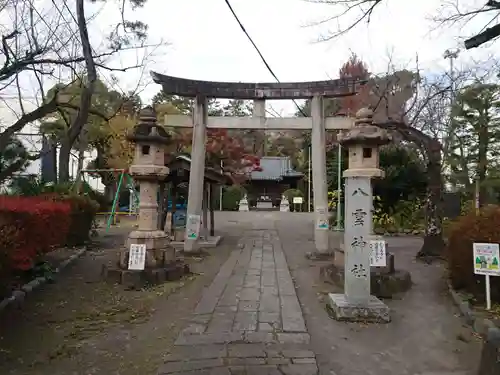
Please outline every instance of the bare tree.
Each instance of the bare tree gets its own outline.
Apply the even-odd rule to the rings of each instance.
[[[0,3],[0,16],[4,20],[11,20],[11,23],[0,26],[0,97],[5,111],[10,111],[15,118],[8,126],[0,131],[0,154],[27,124],[34,124],[43,119],[69,109],[74,110],[76,115],[69,120],[66,135],[62,141],[59,159],[60,181],[69,180],[69,161],[71,148],[87,122],[89,113],[97,114],[91,107],[91,99],[94,92],[94,85],[98,77],[105,77],[104,72],[125,72],[132,69],[143,68],[147,54],[127,66],[114,66],[113,62],[119,54],[129,50],[145,49],[158,46],[146,44],[147,25],[138,21],[127,21],[126,16],[127,6],[142,6],[146,0],[123,0],[119,9],[121,21],[113,29],[107,39],[108,44],[93,47],[87,27],[99,16],[95,13],[85,16],[85,1],[77,0],[75,5],[65,0],[54,0],[46,9],[40,9],[41,4],[30,0],[12,0]],[[78,95],[79,103],[75,104],[74,95],[64,89],[77,83],[82,87]],[[0,182],[10,176],[18,166],[12,164],[9,169],[0,171]],[[48,88],[56,86],[56,90],[48,92]]]
[[[500,14],[500,2],[493,0],[484,0],[484,5],[479,7],[475,4],[472,5],[464,4],[458,0],[442,0],[438,7],[439,15],[432,18],[440,25],[453,25],[458,23],[462,25],[469,22],[478,16],[486,16],[485,21],[485,25],[478,35],[469,39],[465,43],[466,49],[473,48],[492,40],[500,35],[500,25],[489,27],[493,22],[497,21]],[[340,36],[363,24],[370,24],[372,14],[379,9],[382,3],[388,3],[384,0],[305,0],[303,1],[314,3],[331,5],[333,9],[332,15],[320,21],[315,23],[315,25],[326,24],[337,24],[337,30],[329,33],[321,37],[321,40],[326,41]],[[338,26],[342,24],[342,19],[353,19],[344,26]],[[417,2],[414,6],[418,6]]]

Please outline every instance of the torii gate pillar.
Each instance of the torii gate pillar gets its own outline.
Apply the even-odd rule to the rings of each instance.
[[[205,159],[206,148],[205,145],[206,141],[207,109],[207,99],[199,95],[194,99],[193,114],[192,149],[191,156],[191,167],[189,175],[187,214],[187,221],[184,245],[184,251],[189,252],[198,251],[197,247],[199,243],[200,227],[201,222],[202,206],[204,183]]]
[[[326,160],[325,127],[324,119],[323,100],[322,96],[315,96],[312,98],[311,109],[312,124],[311,135],[311,154],[313,191],[314,213],[314,236],[315,248],[319,255],[324,255],[329,253],[329,223],[327,185]]]

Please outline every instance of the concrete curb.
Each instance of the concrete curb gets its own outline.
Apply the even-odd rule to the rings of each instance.
[[[452,287],[449,281],[447,283],[450,294],[454,302],[458,307],[461,313],[465,318],[467,323],[474,329],[474,331],[484,337],[488,336],[488,331],[491,329],[498,329],[494,323],[491,320],[477,316],[472,309],[468,301],[463,299],[460,294],[455,291]]]
[[[48,281],[46,277],[39,277],[23,285],[20,289],[13,291],[12,295],[0,301],[0,312],[6,309],[9,305],[14,304],[21,305],[24,301],[28,294],[32,293],[35,290],[43,285]],[[87,251],[87,247],[85,246],[67,259],[62,262],[54,271],[55,274],[57,274],[73,263]]]

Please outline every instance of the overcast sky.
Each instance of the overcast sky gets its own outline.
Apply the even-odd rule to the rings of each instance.
[[[479,16],[467,25],[457,24],[451,27],[440,26],[431,19],[452,8],[446,6],[448,0],[384,0],[373,13],[370,24],[362,23],[346,35],[327,42],[317,43],[319,37],[337,29],[337,23],[331,22],[315,27],[307,26],[331,16],[342,10],[331,6],[311,3],[301,0],[230,0],[234,10],[276,74],[281,81],[301,81],[337,78],[339,68],[353,52],[361,57],[373,73],[384,73],[390,60],[398,68],[416,69],[418,55],[418,67],[426,74],[438,74],[448,68],[448,62],[443,57],[444,50],[462,47],[464,39],[480,31],[490,19]],[[224,0],[148,0],[146,7],[126,14],[129,20],[140,19],[148,24],[150,43],[168,42],[168,47],[161,48],[150,58],[145,72],[135,71],[116,75],[118,79],[115,89],[126,91],[135,89],[139,80],[143,83],[141,95],[146,105],[160,88],[149,80],[149,70],[181,77],[205,80],[261,82],[274,80],[233,17]],[[93,47],[97,48],[111,28],[121,20],[117,5],[122,0],[114,0],[87,6],[87,16],[96,11],[100,14],[89,25]],[[498,50],[498,42],[479,49],[461,52],[456,66],[471,65],[475,61],[485,61]],[[2,126],[11,124],[15,118],[12,113],[16,104],[3,102],[0,106]],[[34,82],[23,80],[27,111],[34,105]],[[282,115],[291,115],[297,110],[290,101],[269,103]],[[38,11],[48,19],[54,11],[52,0],[35,0]],[[134,66],[136,53],[128,53],[115,60],[113,66]],[[484,6],[485,0],[459,0],[462,9],[476,9]],[[343,26],[347,25],[360,13],[352,12],[350,16],[343,17]],[[74,4],[68,1],[69,8],[74,14]],[[8,91],[1,92],[4,100]],[[109,75],[104,81],[111,83]],[[15,90],[9,95],[16,96]]]
[[[315,43],[319,36],[324,35],[330,30],[337,30],[337,24],[332,22],[318,27],[305,27],[338,12],[333,6],[314,4],[300,0],[230,0],[234,10],[278,77],[282,81],[301,81],[337,78],[339,68],[354,51],[368,64],[371,72],[378,73],[386,71],[390,55],[396,67],[416,68],[417,54],[420,68],[429,73],[445,70],[449,63],[442,58],[445,49],[461,47],[463,39],[480,30],[486,22],[482,19],[478,19],[467,26],[440,27],[431,19],[444,11],[440,7],[445,1],[431,0],[386,0],[376,8],[369,26],[364,23],[343,37],[321,43]],[[211,80],[244,81],[274,81],[272,77],[238,25],[223,0],[148,0],[146,7],[135,14],[148,22],[151,38],[162,38],[172,44],[150,67],[159,72],[187,78]],[[494,46],[472,51],[462,51],[459,62],[469,63],[472,59],[483,60],[496,51]],[[479,7],[484,5],[484,0],[460,0],[461,5]],[[153,84],[144,91],[143,96],[147,101],[159,89]],[[276,108],[283,108],[286,113],[294,112],[292,103],[272,104]],[[352,12],[352,16],[343,18],[346,24],[359,13]],[[134,79],[132,74],[127,79],[127,85],[133,85]]]

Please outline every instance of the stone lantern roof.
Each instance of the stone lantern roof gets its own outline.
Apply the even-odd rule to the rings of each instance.
[[[157,124],[157,120],[156,113],[151,106],[147,106],[139,112],[139,123],[134,128],[132,132],[127,137],[128,140],[135,143],[155,144],[168,145],[171,141],[171,137],[165,130],[165,129]]]
[[[338,141],[344,146],[356,145],[377,146],[381,146],[387,144],[392,141],[392,136],[385,130],[373,125],[373,111],[368,108],[362,108],[357,112],[356,117],[355,126],[346,132],[340,133],[337,137]]]

